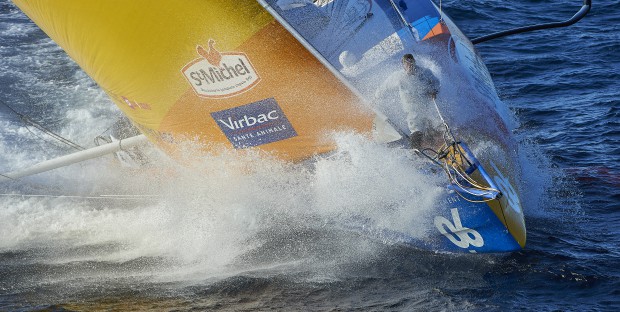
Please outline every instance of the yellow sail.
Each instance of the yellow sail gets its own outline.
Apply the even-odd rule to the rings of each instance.
[[[277,21],[254,0],[184,0],[181,5],[174,0],[14,0],[15,4],[55,41],[93,78],[118,106],[153,142],[170,151],[174,151],[175,143],[188,139],[196,140],[209,146],[222,145],[232,148],[259,148],[287,160],[298,160],[332,150],[335,146],[328,136],[335,130],[366,132],[371,131],[374,114],[360,106],[358,98],[309,52]]]

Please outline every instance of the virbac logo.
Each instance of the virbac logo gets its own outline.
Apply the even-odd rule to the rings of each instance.
[[[284,140],[297,136],[297,133],[277,102],[274,98],[269,98],[252,103],[216,112],[212,112],[211,116],[231,143],[236,148],[244,148],[262,145]]]
[[[260,114],[255,117],[251,116],[245,115],[241,119],[235,120],[231,117],[228,117],[227,120],[219,119],[218,121],[231,130],[240,129],[253,126],[257,124],[262,124],[271,121],[276,120],[279,118],[278,114],[276,110],[273,110],[266,114]]]

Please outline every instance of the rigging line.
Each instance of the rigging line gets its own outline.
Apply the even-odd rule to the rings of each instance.
[[[442,8],[442,0],[440,0],[439,13],[440,21],[443,21]]]
[[[45,143],[50,143],[49,141],[37,134],[32,131],[28,125],[29,124],[25,124],[24,126],[27,131],[35,137],[39,139],[39,141],[34,141],[39,147],[40,149],[44,151],[46,150],[44,146],[42,145],[40,141],[47,142]],[[0,102],[6,106],[19,116],[20,120],[20,121],[24,122],[21,117],[19,113],[15,111],[10,107],[4,103],[2,102]],[[16,179],[11,179],[14,180]]]
[[[11,177],[0,173],[0,177],[1,177],[11,180],[15,180],[15,179]]]
[[[462,173],[456,172],[460,177],[472,186],[471,188],[486,192],[485,193],[485,194],[490,195],[493,193],[499,193],[499,191],[479,184],[473,180],[463,177]],[[470,187],[465,186],[459,182],[458,181],[456,177],[450,177],[455,180],[454,181],[455,184],[464,188],[469,189]]]
[[[451,167],[455,170],[456,175],[457,174],[466,182],[473,186],[472,187],[482,191],[494,192],[499,193],[499,190],[483,185],[474,180],[465,173],[461,171],[460,170],[460,169],[453,166]]]
[[[153,195],[102,195],[90,196],[68,195],[58,195],[36,194],[0,194],[0,196],[7,197],[21,197],[44,198],[56,198],[79,199],[113,199],[118,200],[123,199],[127,200],[128,199],[159,199],[161,196]]]
[[[449,180],[452,184],[460,188],[464,192],[469,195],[483,198],[480,200],[476,200],[470,199],[465,196],[458,190],[454,190],[460,197],[467,201],[475,203],[482,203],[491,201],[497,198],[485,198],[485,195],[490,196],[499,191],[493,188],[485,186],[472,179],[471,177],[462,171],[462,167],[453,159],[449,165],[447,159],[442,159],[443,163],[441,163],[433,157],[431,157],[423,152],[428,150],[434,152],[437,156],[439,153],[431,149],[425,149],[419,153],[427,158],[443,169]],[[472,186],[466,186],[459,182],[458,178],[452,174],[452,171]],[[476,189],[482,192],[481,195],[468,190],[471,188]],[[448,148],[449,147],[445,147],[441,149]]]
[[[455,193],[460,197],[466,201],[473,203],[486,203],[494,200],[496,199],[489,199],[475,200],[467,198],[466,196],[457,191]]]
[[[413,30],[413,26],[409,23],[404,15],[400,10],[396,4],[393,0],[389,0],[390,3],[397,14],[401,22],[410,32],[413,37],[416,38],[415,31]]]
[[[456,142],[456,140],[450,128],[445,120],[442,115],[440,111],[435,97],[431,97],[434,104],[434,106],[447,132],[451,138],[453,142]]]
[[[22,114],[20,117],[23,122],[29,124],[48,135],[57,140],[77,150],[85,150],[85,148],[70,140],[65,138],[60,135],[55,133],[39,124],[35,122],[26,116]]]
[[[439,159],[435,160],[423,153],[426,156],[441,167],[446,174],[450,183],[460,188],[464,192],[470,195],[483,198],[482,201],[476,201],[468,199],[462,196],[466,200],[474,202],[484,202],[492,200],[494,198],[485,199],[484,196],[490,196],[494,193],[499,193],[499,190],[480,184],[469,176],[464,170],[460,163],[453,154],[451,157],[441,159],[442,164],[439,163]],[[456,142],[452,146],[454,154],[458,151],[462,159],[467,159],[456,147]],[[473,193],[468,189],[474,189],[482,192],[482,194]],[[459,177],[465,182],[469,184],[469,186],[464,185],[459,181]],[[449,146],[443,146],[442,150],[449,148]],[[454,190],[460,195],[460,191]]]
[[[469,199],[463,195],[460,191],[456,190],[454,190],[459,196],[468,201],[476,203],[488,202],[494,200],[494,198],[486,198],[482,195],[476,194],[472,192],[468,191],[468,188],[463,186],[455,180],[454,181],[453,183],[457,186],[461,188],[461,190],[467,194],[477,197],[481,197],[483,199],[479,200],[475,200]],[[451,180],[455,178],[450,175],[448,168],[444,168],[444,169],[450,178]],[[490,195],[490,193],[486,193],[483,195]]]
[[[105,130],[100,133],[99,136],[103,136],[104,134],[112,129],[113,126],[114,128],[114,124],[111,125]]]
[[[77,150],[85,150],[85,148],[74,142],[61,136],[46,128],[31,119],[26,115],[22,114],[14,109],[3,101],[0,101],[0,103],[6,107],[20,118],[21,121],[26,124],[26,127],[30,133],[40,138],[40,137],[33,133],[28,127],[29,124],[34,127],[53,138]]]
[[[104,137],[104,134],[111,130],[114,126],[116,124],[111,124],[107,129],[102,132],[97,136],[94,138],[94,142],[96,146],[100,146],[99,140],[102,140],[107,143],[112,143],[111,139]]]
[[[59,141],[75,149],[80,150],[84,150],[86,149],[77,144],[59,135],[54,133],[38,124],[34,122],[27,117],[22,115],[20,119],[26,126],[26,127],[30,133],[43,140],[44,139],[35,134],[29,129],[28,125],[30,125],[42,132]]]

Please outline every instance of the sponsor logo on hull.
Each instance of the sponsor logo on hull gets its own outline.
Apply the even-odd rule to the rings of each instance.
[[[221,129],[234,147],[238,149],[257,146],[283,140],[297,136],[296,132],[280,107],[274,98],[270,98],[242,106],[211,113],[211,115]]]
[[[201,56],[185,66],[181,71],[198,96],[206,98],[219,99],[232,97],[245,92],[251,89],[259,83],[261,79],[247,56],[241,52],[220,52],[215,49],[215,41],[211,39],[207,51],[201,46],[196,46],[197,53]]]

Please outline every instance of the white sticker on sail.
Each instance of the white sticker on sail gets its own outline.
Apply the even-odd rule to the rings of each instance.
[[[226,98],[238,95],[251,89],[260,81],[260,77],[247,56],[243,53],[239,52],[225,52],[221,53],[214,48],[215,41],[210,40],[208,51],[198,45],[196,50],[201,56],[185,66],[181,71],[198,96],[209,98]]]

